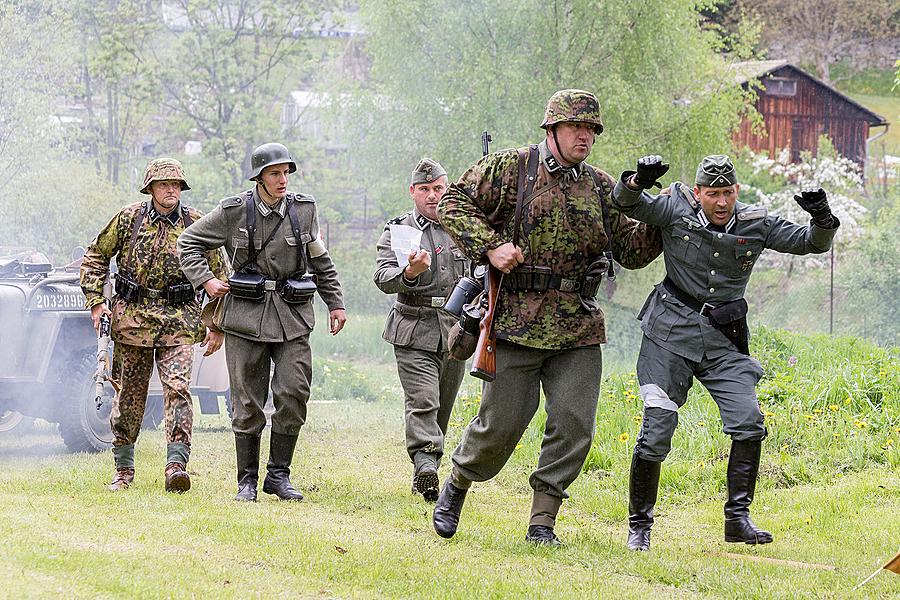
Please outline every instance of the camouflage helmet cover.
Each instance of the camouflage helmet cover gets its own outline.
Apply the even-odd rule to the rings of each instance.
[[[594,125],[598,135],[603,132],[599,101],[595,95],[586,91],[574,89],[566,89],[558,91],[552,95],[547,104],[541,128],[546,129],[558,123],[567,122],[589,123]]]
[[[697,186],[712,187],[728,187],[737,184],[736,172],[733,164],[728,155],[711,155],[704,158],[699,165],[696,173],[695,182]]]
[[[289,164],[289,173],[294,173],[297,169],[296,164],[287,148],[283,144],[271,142],[263,144],[255,148],[251,156],[251,172],[248,180],[255,181],[266,167],[279,164]]]
[[[411,185],[433,182],[443,176],[446,176],[446,172],[438,162],[426,157],[421,159],[412,172],[411,177]]]
[[[185,179],[182,165],[178,160],[171,158],[157,158],[148,162],[145,172],[142,186],[140,192],[144,194],[150,194],[149,188],[151,183],[155,181],[171,180],[180,181],[182,191],[191,189]]]

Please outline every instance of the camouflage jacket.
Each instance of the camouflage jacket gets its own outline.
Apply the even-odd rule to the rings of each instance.
[[[236,196],[225,198],[207,215],[190,226],[179,238],[178,246],[182,267],[189,280],[197,287],[217,275],[206,258],[210,250],[224,248],[236,270],[248,261],[250,240],[246,220],[246,202],[253,200],[257,206],[256,224],[257,230],[252,240],[258,252],[267,238],[271,240],[257,256],[255,266],[258,272],[270,280],[286,279],[302,272],[299,248],[305,258],[307,271],[316,276],[318,294],[330,311],[344,308],[343,294],[336,268],[320,235],[315,199],[310,195],[288,191],[285,200],[272,209],[266,209],[255,186]],[[227,294],[223,299],[222,329],[230,334],[260,342],[279,342],[293,340],[308,334],[315,327],[314,303],[289,304],[273,289],[259,302],[243,299]],[[294,234],[288,213],[288,203],[295,203],[300,233],[299,240]]]
[[[126,273],[140,285],[152,289],[162,289],[169,285],[186,281],[176,254],[176,240],[185,227],[180,211],[187,210],[193,222],[203,216],[199,211],[179,205],[170,215],[163,216],[152,210],[152,200],[125,206],[113,217],[92,242],[85,253],[80,272],[81,285],[86,297],[86,305],[89,309],[105,300],[103,290],[110,271],[110,262],[115,256],[118,272]],[[164,301],[146,298],[127,303],[115,295],[110,308],[112,312],[112,337],[116,341],[135,346],[160,347],[193,344],[203,340],[206,331],[200,320],[200,303],[195,301],[178,306],[168,304]],[[220,253],[210,252],[209,259],[215,270],[223,276],[228,277],[225,264]],[[134,223],[142,208],[146,208],[133,248],[129,249]]]
[[[659,230],[629,218],[613,207],[608,195],[616,183],[608,174],[582,162],[573,172],[548,166],[549,151],[544,141],[540,146],[540,163],[532,193],[525,199],[518,245],[522,248],[526,265],[550,267],[554,275],[580,280],[590,263],[602,255],[607,246],[601,205],[588,169],[594,169],[600,176],[610,221],[614,259],[627,269],[641,268],[653,261],[662,252]],[[511,148],[486,156],[464,173],[458,182],[451,185],[438,206],[439,221],[473,261],[486,261],[486,251],[512,241],[518,177],[518,153]],[[545,349],[559,349],[598,344],[607,341],[603,311],[589,312],[583,308],[577,293],[558,290],[536,291],[516,291],[501,288],[494,325],[498,338],[526,346]]]

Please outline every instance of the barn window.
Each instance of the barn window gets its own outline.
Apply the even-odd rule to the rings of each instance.
[[[767,95],[776,96],[784,96],[788,97],[796,95],[796,80],[776,77],[773,77],[766,80],[765,85],[765,91]]]

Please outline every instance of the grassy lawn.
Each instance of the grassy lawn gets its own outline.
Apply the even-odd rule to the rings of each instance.
[[[881,116],[891,124],[887,133],[874,142],[873,151],[877,156],[881,156],[883,147],[886,153],[895,156],[900,155],[900,94],[884,96],[870,94],[850,93],[849,96],[870,110]],[[882,132],[883,128],[879,127],[870,132],[870,136]]]
[[[233,443],[224,416],[199,417],[191,466],[193,489],[183,497],[163,494],[164,439],[159,431],[144,432],[138,447],[136,484],[125,493],[111,494],[103,489],[112,472],[111,455],[69,455],[51,427],[38,428],[24,437],[0,439],[0,577],[5,585],[1,597],[314,597],[318,598],[439,597],[668,597],[753,598],[850,597],[850,589],[897,551],[900,534],[900,471],[887,463],[835,476],[824,473],[820,484],[777,487],[763,483],[754,504],[757,522],[775,533],[774,544],[756,548],[722,542],[722,489],[693,485],[691,476],[664,476],[653,549],[649,554],[628,553],[624,545],[629,444],[622,444],[608,470],[590,470],[573,485],[557,529],[567,546],[557,551],[532,547],[523,541],[530,498],[527,476],[535,457],[527,443],[496,480],[472,488],[458,535],[451,541],[440,540],[430,528],[430,507],[409,494],[410,470],[403,447],[401,405],[395,401],[313,404],[297,450],[294,480],[308,497],[302,504],[281,503],[264,494],[256,505],[235,504]],[[885,571],[866,586],[863,596],[888,598],[900,595],[900,577]],[[460,429],[455,425],[450,444],[455,445]]]

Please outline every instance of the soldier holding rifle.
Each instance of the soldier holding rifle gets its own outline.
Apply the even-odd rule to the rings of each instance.
[[[554,531],[556,517],[568,487],[579,475],[592,441],[601,375],[601,344],[606,341],[604,318],[595,296],[603,276],[611,272],[613,258],[629,269],[647,266],[661,251],[658,232],[624,216],[608,203],[614,179],[586,163],[596,137],[603,130],[598,99],[593,94],[578,90],[561,90],[550,98],[542,125],[547,135],[539,145],[501,151],[484,157],[451,186],[438,206],[439,220],[472,261],[488,261],[500,284],[494,318],[496,378],[485,383],[478,415],[464,430],[461,442],[452,455],[452,475],[442,487],[432,521],[438,534],[448,538],[455,534],[466,494],[472,482],[492,479],[506,463],[537,410],[543,388],[547,421],[538,466],[529,479],[534,492],[527,541],[557,547],[560,543]],[[478,373],[489,380],[491,372]]]
[[[127,488],[133,481],[135,473],[134,448],[144,415],[148,385],[155,360],[163,387],[167,452],[165,471],[165,490],[176,492],[188,491],[191,482],[186,467],[191,447],[193,406],[189,388],[194,354],[193,344],[203,341],[209,355],[222,345],[222,334],[207,330],[201,323],[196,291],[182,272],[176,251],[176,238],[187,226],[201,218],[201,213],[180,203],[181,192],[189,189],[180,162],[169,157],[149,161],[140,193],[151,195],[151,200],[125,206],[113,217],[87,249],[81,268],[81,285],[96,328],[100,328],[102,316],[111,315],[112,338],[115,342],[113,376],[122,386],[114,400],[110,417],[116,473],[108,489],[115,491]],[[115,278],[115,294],[110,309],[106,305],[103,291],[112,257],[117,259],[118,272]],[[226,269],[220,253],[211,251],[204,256],[218,277],[226,277]]]

